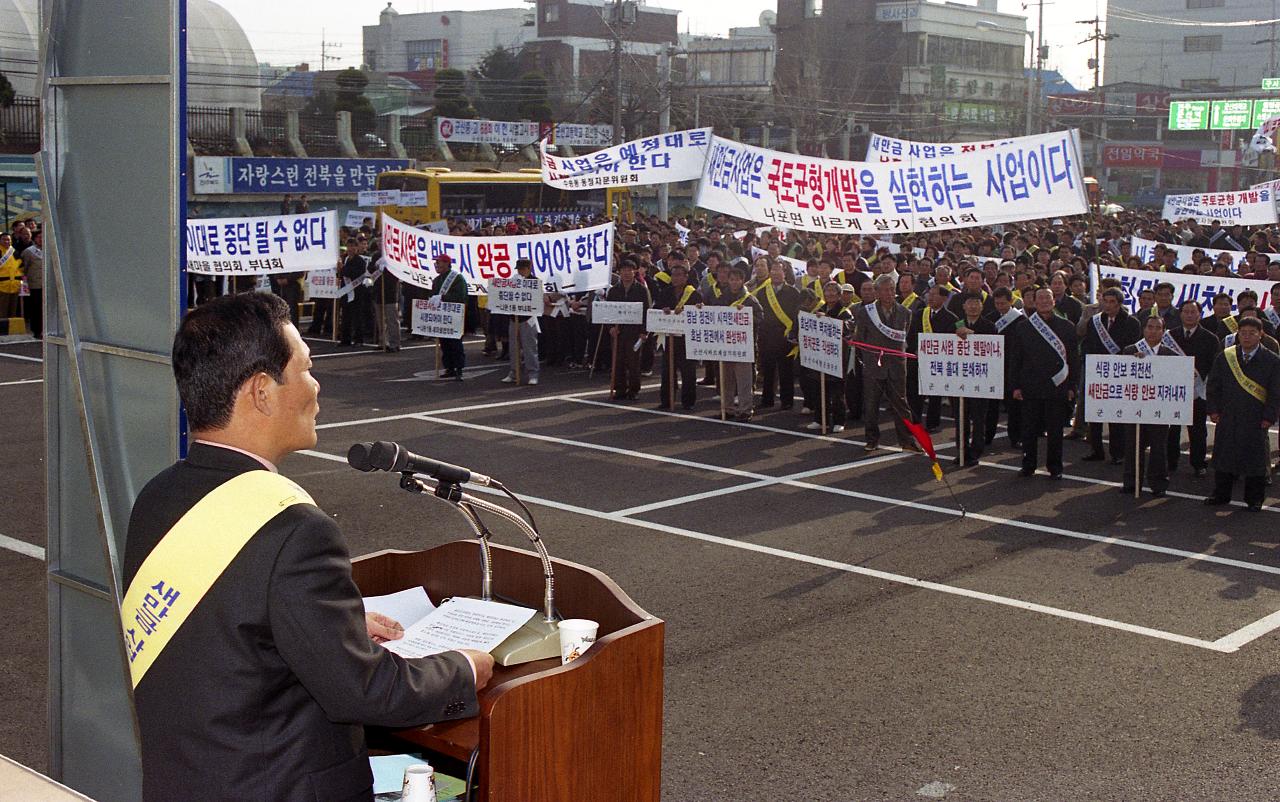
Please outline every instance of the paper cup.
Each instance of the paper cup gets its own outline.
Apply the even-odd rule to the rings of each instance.
[[[561,645],[562,665],[571,662],[581,656],[595,641],[598,628],[598,622],[584,619],[568,619],[562,621],[558,624]]]
[[[405,802],[437,802],[433,768],[429,765],[418,764],[409,766],[405,769],[401,800]]]

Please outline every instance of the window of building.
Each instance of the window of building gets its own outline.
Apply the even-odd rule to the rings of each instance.
[[[372,71],[376,71],[377,69],[376,51],[371,50],[366,52],[365,57],[365,66]]]
[[[1181,88],[1189,90],[1195,90],[1214,89],[1219,87],[1219,78],[1200,78],[1196,79],[1181,79]]]
[[[1214,52],[1222,50],[1223,39],[1222,35],[1199,35],[1184,37],[1184,52]]]
[[[439,39],[406,41],[407,61],[407,69],[411,71],[443,69],[443,40]]]
[[[1186,9],[1217,8],[1225,7],[1225,0],[1186,0]]]
[[[822,16],[824,0],[805,0],[805,18],[814,18]]]
[[[986,81],[983,85],[983,95],[987,97],[992,97],[994,93],[994,82],[990,81]]]
[[[549,23],[558,22],[560,17],[559,12],[559,3],[549,3],[544,6],[543,17],[544,22]]]

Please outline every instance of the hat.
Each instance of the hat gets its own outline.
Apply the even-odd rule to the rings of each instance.
[[[856,292],[855,288],[852,284],[848,283],[844,283],[840,285],[840,292]]]
[[[508,234],[514,234],[519,232],[519,226],[516,222],[507,223],[506,230]]]
[[[447,265],[452,263],[452,259],[449,255],[444,253],[440,253],[435,256],[434,261],[438,262],[442,262]]]

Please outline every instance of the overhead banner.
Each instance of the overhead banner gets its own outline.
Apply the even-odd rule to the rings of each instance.
[[[1177,195],[1166,195],[1162,217],[1173,222],[1191,219],[1202,224],[1217,222],[1227,225],[1261,225],[1274,224],[1278,222],[1275,198],[1272,188],[1263,187],[1253,189],[1230,192]]]
[[[382,248],[388,267],[399,278],[417,286],[429,288],[435,275],[434,260],[439,254],[449,255],[453,264],[474,288],[485,288],[493,278],[509,278],[515,275],[514,261],[523,257],[531,260],[536,277],[563,292],[580,292],[608,287],[611,279],[611,261],[615,231],[613,223],[570,231],[531,235],[492,237],[460,237],[428,231],[403,224],[384,213],[382,217]]]
[[[1165,273],[1143,270],[1133,270],[1107,265],[1095,265],[1096,277],[1094,287],[1098,287],[1097,280],[1110,277],[1119,279],[1125,296],[1125,305],[1130,312],[1137,312],[1140,293],[1146,289],[1154,289],[1157,284],[1166,282],[1173,285],[1175,291],[1173,304],[1177,307],[1186,300],[1197,300],[1205,314],[1211,313],[1213,297],[1223,292],[1233,298],[1232,312],[1237,310],[1235,298],[1246,289],[1253,290],[1258,296],[1258,309],[1265,310],[1272,307],[1270,292],[1273,282],[1233,278],[1223,278],[1207,275]]]
[[[188,272],[218,275],[252,275],[332,269],[339,258],[337,211],[325,211],[290,215],[234,218],[190,219],[186,220],[186,265]]]
[[[1230,256],[1233,269],[1239,268],[1246,258],[1252,255],[1252,252],[1226,250],[1160,243],[1155,241],[1134,237],[1131,241],[1130,255],[1140,257],[1144,262],[1151,262],[1155,257],[1155,248],[1158,244],[1176,253],[1175,266],[1182,268],[1193,266],[1192,258],[1195,251],[1199,250],[1212,259],[1216,261],[1219,255],[1224,253]],[[1272,261],[1280,261],[1280,254],[1266,253],[1267,258]]]
[[[869,139],[865,160],[869,162],[892,162],[909,161],[915,159],[932,159],[992,149],[999,146],[1017,142],[1019,138],[961,143],[928,143],[911,141],[872,133]]]
[[[603,147],[611,145],[613,140],[613,129],[611,125],[592,125],[572,123],[560,123],[556,124],[522,121],[502,121],[437,117],[436,122],[436,133],[438,141],[449,143],[531,145],[542,139],[549,139],[553,143],[572,146]]]
[[[701,176],[711,138],[711,128],[701,128],[656,135],[632,141],[585,156],[565,158],[547,154],[545,142],[539,144],[543,183],[557,188],[574,190],[613,186],[635,186],[672,183],[697,179]]]
[[[969,334],[965,339],[953,334],[922,334],[918,337],[918,386],[920,395],[999,399],[1004,397],[1005,337],[998,335]]]
[[[1088,208],[1074,132],[1060,132],[1028,138],[984,151],[961,154],[920,163],[883,163],[838,161],[775,151],[714,137],[697,195],[696,206],[768,224],[832,234],[899,233],[942,230],[1088,213]]]
[[[1085,370],[1085,417],[1088,422],[1187,425],[1191,422],[1195,392],[1195,373],[1193,357],[1163,356],[1146,357],[1095,355],[1086,355]]]
[[[844,322],[838,318],[816,315],[806,312],[799,312],[798,346],[801,366],[838,378],[844,378],[844,364],[842,358],[842,349]]]
[[[377,175],[383,172],[408,169],[413,162],[406,159],[253,157],[196,156],[194,160],[193,190],[195,194],[306,193],[348,193],[374,189]]]

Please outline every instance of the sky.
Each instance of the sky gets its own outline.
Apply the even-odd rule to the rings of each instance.
[[[322,42],[327,42],[326,55],[336,55],[339,59],[325,61],[328,67],[359,66],[362,49],[362,26],[377,24],[379,14],[387,2],[381,0],[216,0],[237,18],[252,42],[259,61],[282,65],[307,61],[314,68],[319,68]],[[1100,0],[1051,0],[1045,3],[1045,44],[1051,46],[1046,68],[1059,69],[1080,90],[1092,87],[1092,75],[1085,62],[1092,56],[1092,47],[1076,44],[1090,34],[1092,29],[1075,23],[1103,11]],[[760,11],[777,8],[775,4],[736,0],[662,0],[649,4],[680,10],[680,30],[705,35],[727,35],[729,27],[756,26]],[[392,5],[400,13],[461,11],[491,8],[531,7],[531,3],[509,0],[400,0]],[[1037,8],[1033,1],[1024,11],[1022,0],[997,0],[1001,13],[1027,14],[1034,28]]]

